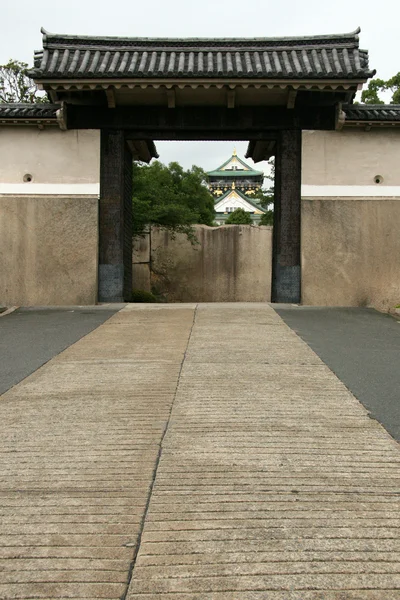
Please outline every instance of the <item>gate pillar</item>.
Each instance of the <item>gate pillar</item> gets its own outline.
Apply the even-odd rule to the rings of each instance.
[[[302,138],[300,130],[284,130],[279,133],[275,163],[275,195],[273,239],[272,292],[272,301],[284,303],[300,303],[301,299],[300,235],[301,213],[301,155],[302,149],[301,142]]]
[[[100,183],[99,226],[99,302],[121,302],[129,299],[132,291],[132,155],[126,143],[123,130],[101,130]]]

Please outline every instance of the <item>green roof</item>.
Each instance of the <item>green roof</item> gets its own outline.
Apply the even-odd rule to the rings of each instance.
[[[226,197],[234,190],[237,194],[239,196],[251,205],[256,209],[263,212],[264,213],[266,212],[264,208],[263,208],[253,200],[252,200],[238,189],[228,189],[224,194],[214,201],[214,205],[218,204],[218,203]]]
[[[229,170],[225,171],[215,170],[216,171],[207,172],[207,176],[230,177],[251,176],[255,176],[264,177],[264,173],[259,171],[251,170]]]
[[[264,173],[253,169],[236,155],[237,154],[232,154],[230,158],[214,171],[207,172],[207,175],[211,176],[215,176],[230,177],[233,175],[236,177],[241,176],[260,176],[264,177]],[[232,160],[232,159],[236,159],[245,169],[241,170],[232,170],[226,171],[222,169]]]

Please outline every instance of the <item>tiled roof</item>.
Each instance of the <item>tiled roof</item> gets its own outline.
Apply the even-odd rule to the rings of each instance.
[[[325,79],[365,79],[375,74],[369,68],[367,51],[359,49],[359,29],[349,34],[307,37],[258,38],[246,39],[213,39],[193,38],[181,39],[86,37],[52,34],[43,30],[43,50],[35,53],[34,68],[29,72],[34,79],[143,78],[210,78]]]
[[[217,170],[215,171],[207,172],[207,175],[211,177],[233,178],[242,177],[255,177],[255,176],[263,178],[263,172],[256,171],[250,170],[227,170],[223,171]]]
[[[235,152],[233,155],[220,166],[216,169],[207,173],[208,176],[215,177],[241,177],[245,176],[249,177],[255,177],[255,176],[263,178],[264,176],[263,171],[254,170],[252,167],[239,158]],[[225,170],[224,167],[226,167],[233,159],[244,167],[243,169],[235,169],[237,170],[229,169]]]
[[[214,201],[214,206],[218,205],[218,204],[233,192],[239,197],[246,201],[246,202],[257,210],[262,212],[266,212],[267,211],[263,208],[262,208],[260,204],[256,203],[255,201],[251,199],[238,189],[228,189],[224,194]]]
[[[400,121],[400,104],[391,104],[387,105],[381,104],[356,104],[352,105],[344,105],[343,109],[346,115],[346,122],[351,121],[369,121],[367,122],[376,121]]]
[[[50,120],[56,120],[56,112],[60,107],[60,105],[43,103],[0,103],[0,119],[3,120]]]

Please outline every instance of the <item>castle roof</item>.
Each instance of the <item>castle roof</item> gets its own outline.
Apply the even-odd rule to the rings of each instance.
[[[260,205],[253,200],[252,200],[238,189],[234,188],[227,190],[224,194],[217,199],[215,200],[214,205],[215,206],[228,197],[230,194],[234,193],[235,195],[243,200],[258,211],[263,212],[261,213],[267,212]]]
[[[150,78],[154,79],[177,78],[235,78],[256,79],[321,80],[366,79],[374,75],[368,64],[368,51],[359,49],[359,28],[352,33],[296,37],[247,38],[145,38],[101,37],[52,34],[43,29],[43,49],[35,53],[34,66],[29,75],[36,80],[65,79],[97,79]]]
[[[240,177],[247,177],[258,178],[263,179],[264,173],[260,171],[254,169],[237,156],[235,149],[231,157],[215,170],[206,173],[210,177],[219,177],[223,178]]]

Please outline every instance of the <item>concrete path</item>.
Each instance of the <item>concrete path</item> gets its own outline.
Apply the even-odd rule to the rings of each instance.
[[[0,598],[188,600],[400,600],[400,448],[305,343],[282,320],[272,308],[264,304],[206,305],[130,305],[2,396],[0,406],[0,435],[2,442],[0,492]]]

